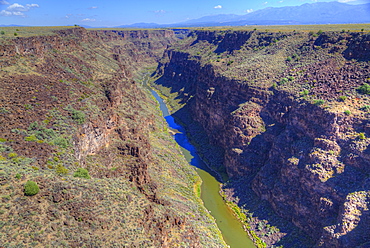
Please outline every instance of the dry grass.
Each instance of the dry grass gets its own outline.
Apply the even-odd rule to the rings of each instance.
[[[366,32],[370,32],[370,24],[323,24],[319,25],[261,25],[239,26],[228,26],[196,28],[191,28],[189,29],[202,30],[220,30],[245,31],[249,31],[256,30],[260,31],[279,32],[279,31],[283,32],[300,31],[309,32],[311,31],[316,32],[320,30],[325,31],[345,31],[358,32],[362,31]]]
[[[193,191],[193,184],[200,181],[195,172],[186,162],[171,136],[165,131],[165,124],[155,103],[138,83],[132,83],[131,79],[137,70],[155,61],[154,52],[124,40],[108,42],[96,39],[85,42],[75,35],[64,40],[71,46],[57,47],[50,41],[50,47],[28,54],[6,56],[0,61],[2,82],[0,91],[5,104],[0,106],[0,121],[8,125],[1,125],[0,156],[0,178],[5,186],[0,188],[0,244],[6,247],[13,247],[24,243],[28,246],[51,247],[92,246],[103,247],[160,247],[164,239],[173,248],[175,243],[187,248],[192,245],[215,247],[225,246],[215,225]],[[66,147],[54,145],[47,139],[35,138],[36,133],[41,130],[40,126],[52,128],[58,137],[69,141]],[[81,144],[95,138],[88,126],[92,124],[107,135],[108,140],[99,140],[101,147],[95,151],[87,152],[92,148]],[[16,28],[21,36],[48,35],[62,28]],[[24,197],[23,184],[28,180],[34,180],[40,187],[40,192],[33,197]],[[73,173],[80,167],[87,168],[92,178],[88,180],[73,177]],[[82,124],[78,124],[71,115],[71,108],[83,113],[87,120]],[[141,160],[125,151],[126,146],[139,149],[144,154]],[[111,130],[104,129],[108,119],[113,120]],[[138,51],[134,58],[127,53],[132,48]],[[116,50],[115,55],[122,59],[119,63],[112,54],[113,46]],[[58,173],[57,167],[67,168],[64,174]],[[31,122],[38,122],[38,128],[29,128]],[[131,168],[144,167],[136,175]],[[29,47],[34,44],[28,40],[20,38],[17,42],[29,42]],[[16,42],[12,39],[6,39],[9,45]],[[42,41],[54,40],[45,36]],[[106,98],[109,90],[111,99]],[[152,198],[161,202],[156,204]],[[163,52],[164,47],[157,49]],[[9,119],[22,120],[16,122]]]
[[[74,28],[74,26],[50,26],[20,27],[15,26],[13,27],[0,27],[0,32],[3,30],[4,34],[0,33],[0,38],[10,38],[21,37],[42,36],[53,35],[55,31],[66,29]]]

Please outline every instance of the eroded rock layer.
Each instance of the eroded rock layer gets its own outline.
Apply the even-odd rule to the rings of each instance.
[[[166,47],[177,40],[173,31],[90,31],[78,28],[55,30],[52,35],[0,39],[0,81],[0,198],[0,245],[6,247],[178,247],[225,247],[224,242],[215,224],[196,195],[194,187],[201,181],[195,172],[186,162],[169,134],[155,102],[141,84],[141,79],[149,74],[138,72],[154,66]],[[27,181],[35,181],[40,191],[27,191],[24,186]]]
[[[261,201],[267,201],[276,214],[302,230],[311,237],[311,244],[322,247],[366,247],[370,241],[369,230],[370,165],[369,148],[370,138],[369,108],[370,100],[366,88],[370,82],[370,37],[369,33],[327,32],[310,33],[306,32],[202,31],[190,33],[189,42],[167,49],[157,71],[157,85],[169,87],[179,103],[184,105],[174,114],[185,123],[184,113],[190,113],[191,119],[201,126],[212,146],[219,148],[226,171],[232,182],[225,186],[226,191],[234,192],[234,199],[247,209],[249,203],[245,194],[251,188]],[[267,234],[262,239],[269,245],[279,245],[294,246],[293,242],[270,239]],[[207,155],[207,148],[199,148],[205,151],[204,158],[211,163],[217,154]],[[298,247],[310,247],[309,242]],[[262,219],[274,219],[266,215]]]

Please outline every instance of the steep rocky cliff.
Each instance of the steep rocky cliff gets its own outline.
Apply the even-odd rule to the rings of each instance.
[[[140,83],[141,77],[139,72],[155,64],[167,46],[177,40],[172,31],[88,31],[82,28],[56,30],[50,35],[11,38],[1,38],[0,43],[0,79],[0,197],[0,246],[9,247],[31,246],[46,247],[225,247],[224,242],[215,224],[194,192],[194,186],[200,183],[197,174],[188,165],[169,134],[154,101]],[[34,181],[40,190],[25,188],[26,181]]]
[[[270,212],[254,209],[260,219],[284,231],[286,220],[311,237],[311,241],[291,237],[289,231],[276,240],[260,230],[266,225],[252,227],[269,246],[280,245],[287,247],[339,247],[367,247],[370,241],[369,230],[370,169],[369,150],[370,135],[368,83],[370,83],[370,37],[369,33],[333,32],[313,32],[207,31],[202,30],[191,33],[188,41],[167,49],[157,70],[157,84],[170,88],[171,94],[179,104],[175,116],[182,122],[200,125],[211,144],[208,148],[198,140],[205,159],[219,169],[219,161],[214,161],[214,157],[221,154],[228,176],[232,179],[223,189],[247,212],[251,212],[251,194],[257,194],[257,201],[268,202],[266,208],[272,208],[282,222],[278,221]],[[188,125],[189,132],[193,134],[196,143],[197,130]],[[216,148],[222,151],[217,154],[207,154]]]

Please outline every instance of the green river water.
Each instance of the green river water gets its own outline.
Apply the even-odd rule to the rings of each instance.
[[[242,225],[232,213],[223,200],[219,193],[220,188],[220,184],[213,173],[201,159],[196,152],[195,147],[190,144],[186,136],[184,128],[176,123],[170,114],[164,102],[155,91],[151,91],[153,95],[160,104],[160,108],[170,128],[179,132],[174,135],[176,141],[181,147],[186,160],[192,165],[196,167],[196,170],[202,180],[201,191],[201,197],[205,206],[213,217],[214,217],[226,243],[232,248],[251,248],[255,247],[253,243],[243,229]]]

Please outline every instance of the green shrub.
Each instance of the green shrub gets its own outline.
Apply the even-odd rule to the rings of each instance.
[[[345,110],[344,113],[347,115],[351,115],[351,112],[349,110]]]
[[[85,121],[85,113],[82,113],[84,112],[77,110],[73,109],[71,110],[72,118],[72,119],[76,121],[79,124],[83,124]]]
[[[344,102],[347,98],[347,96],[339,96],[338,99],[339,101]]]
[[[11,196],[9,195],[3,195],[2,198],[5,199],[10,200],[11,198]]]
[[[78,168],[76,172],[74,173],[74,177],[85,178],[85,179],[89,179],[91,178],[89,174],[87,169],[82,168]]]
[[[24,104],[25,109],[28,110],[33,109],[33,106],[30,104]]]
[[[290,80],[287,78],[282,78],[279,83],[279,85],[282,85],[288,82]]]
[[[289,62],[292,61],[292,57],[288,56],[286,60],[287,61]]]
[[[56,173],[59,175],[63,175],[68,174],[69,170],[66,168],[61,164],[57,164],[56,169]]]
[[[37,121],[30,123],[30,124],[28,128],[29,131],[34,130],[38,130],[40,127],[39,123]]]
[[[317,35],[321,35],[323,32],[324,31],[320,30],[317,32]]]
[[[370,105],[363,105],[365,106],[361,107],[361,110],[368,112],[370,109]]]
[[[69,142],[64,138],[63,137],[59,137],[53,140],[53,144],[62,148],[67,148],[69,146]]]
[[[0,152],[12,152],[13,150],[11,147],[3,144],[0,144]]]
[[[10,158],[14,158],[18,156],[18,154],[14,152],[12,152],[8,154],[9,159]]]
[[[30,196],[36,195],[39,191],[39,188],[36,182],[32,181],[27,181],[25,185],[24,186],[24,191],[25,195]]]
[[[295,79],[295,77],[293,76],[288,76],[288,80],[290,81],[294,81]]]
[[[305,96],[307,96],[309,94],[309,90],[305,89],[301,92],[300,91],[300,95]]]
[[[15,178],[20,179],[21,178],[21,174],[19,173],[18,172],[15,176]]]
[[[366,139],[366,137],[364,133],[362,131],[360,134],[359,132],[358,138],[362,140]]]
[[[370,94],[370,85],[366,83],[363,84],[363,85],[357,88],[357,91],[362,94]]]
[[[35,135],[30,135],[32,136],[25,137],[25,141],[38,141],[38,140]]]
[[[45,136],[42,138],[52,138],[56,136],[56,134],[54,130],[52,129],[43,129],[42,132],[43,130],[43,134],[41,135]]]
[[[1,35],[5,35],[5,32],[3,31],[0,32]]]
[[[48,129],[44,126],[49,122],[47,119],[46,121],[42,121],[44,122],[40,124],[36,121],[31,123],[30,124],[28,128],[28,134],[30,134],[31,135],[26,138],[27,141],[32,141],[45,140],[45,139],[49,140],[53,139],[56,135],[55,131],[52,129]]]
[[[318,106],[323,104],[326,102],[324,100],[320,99],[316,100],[314,100],[313,103],[314,104]]]

